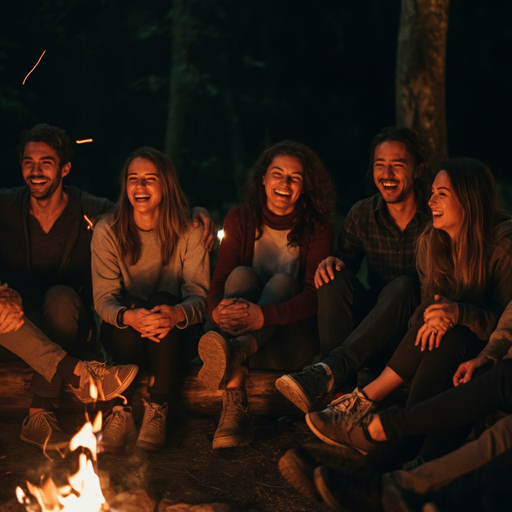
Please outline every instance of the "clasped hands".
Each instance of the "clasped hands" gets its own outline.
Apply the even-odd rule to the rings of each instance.
[[[178,323],[182,322],[186,319],[183,309],[178,306],[169,306],[164,304],[156,306],[150,310],[144,308],[128,309],[124,312],[123,323],[133,328],[140,333],[142,338],[147,338],[155,342],[160,342]]]
[[[458,323],[459,317],[459,308],[457,303],[449,300],[440,295],[434,295],[435,303],[427,307],[423,314],[424,324],[418,331],[415,345],[420,345],[422,352],[426,349],[431,351],[439,346],[445,334]]]
[[[24,324],[22,303],[20,295],[15,291],[8,287],[7,283],[5,283],[0,285],[0,334],[16,331]]]
[[[213,321],[218,324],[222,331],[226,332],[234,336],[239,336],[262,328],[264,324],[264,318],[260,307],[254,303],[241,298],[233,298],[229,299],[223,299],[219,304],[212,312]]]

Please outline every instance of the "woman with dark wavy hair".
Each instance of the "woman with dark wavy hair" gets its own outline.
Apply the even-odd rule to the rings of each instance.
[[[101,335],[108,346],[107,350],[116,361],[136,361],[149,371],[148,391],[151,399],[145,403],[145,413],[136,446],[149,450],[158,450],[166,444],[166,423],[169,401],[176,369],[185,366],[197,353],[197,344],[203,331],[202,324],[206,311],[206,300],[209,278],[209,266],[208,253],[201,243],[202,228],[193,226],[189,216],[188,202],[181,189],[175,169],[168,157],[156,149],[144,147],[135,151],[125,163],[121,173],[121,192],[114,211],[100,220],[94,229],[92,244],[92,272],[95,309],[103,320]],[[111,414],[106,420],[100,441],[103,451],[115,451],[121,448],[125,441],[136,434],[131,408],[133,389],[127,393],[129,401],[127,407],[118,399]]]
[[[421,402],[451,387],[453,375],[461,363],[475,357],[485,346],[505,308],[512,299],[512,222],[509,215],[501,208],[495,182],[490,170],[480,161],[468,158],[455,158],[444,163],[435,178],[429,203],[433,219],[419,241],[417,251],[417,266],[422,286],[422,302],[410,321],[411,328],[400,344],[381,375],[362,390],[365,402],[352,401],[349,407],[340,407],[335,400],[326,410],[307,415],[306,420],[313,432],[324,441],[331,444],[346,444],[354,424],[371,410],[392,391],[405,383],[410,385],[407,406]],[[415,456],[421,448],[420,455],[426,460],[433,459],[456,448],[460,440],[456,434],[429,437],[422,446],[422,439],[412,438],[396,443],[383,443],[366,458],[374,468],[384,471],[395,469]]]
[[[229,211],[224,224],[224,236],[208,296],[210,317],[221,333],[211,331],[202,337],[199,344],[199,354],[204,363],[199,375],[201,383],[211,389],[224,388],[222,417],[213,440],[213,448],[229,447],[247,443],[253,438],[245,389],[246,368],[264,368],[285,371],[304,367],[318,352],[318,338],[316,324],[317,303],[314,274],[319,262],[331,253],[333,234],[331,222],[334,204],[334,187],[318,156],[308,147],[297,142],[283,141],[266,150],[254,164],[247,188],[247,202]]]

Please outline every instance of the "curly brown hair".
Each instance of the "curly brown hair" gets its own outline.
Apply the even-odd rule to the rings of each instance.
[[[336,196],[335,187],[330,175],[326,170],[317,154],[307,146],[297,142],[285,140],[270,147],[262,153],[252,168],[251,173],[245,187],[246,202],[250,208],[257,231],[257,240],[262,234],[262,205],[266,204],[266,195],[263,180],[268,168],[275,157],[280,155],[293,156],[301,162],[303,170],[303,192],[297,201],[295,208],[296,214],[293,227],[288,235],[288,242],[290,246],[296,246],[310,242],[318,228],[332,223],[333,213]]]

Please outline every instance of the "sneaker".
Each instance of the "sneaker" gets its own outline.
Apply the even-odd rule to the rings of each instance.
[[[161,405],[154,403],[149,403],[143,400],[145,408],[145,411],[140,431],[139,436],[136,442],[136,446],[143,449],[151,451],[158,451],[166,445],[166,423],[168,412],[168,404]]]
[[[350,416],[352,421],[357,421],[376,408],[376,402],[367,398],[367,397],[363,390],[356,387],[353,392],[344,395],[331,402],[328,407],[321,413],[339,416]]]
[[[123,391],[129,386],[135,377],[138,371],[138,366],[129,364],[125,365],[107,366],[106,363],[101,363],[94,361],[84,361],[83,369],[80,378],[80,384],[79,388],[75,388],[71,387],[71,389],[80,400],[85,403],[94,402],[96,399],[92,397],[91,386],[93,383],[97,389],[97,399],[103,401],[108,401],[120,396]]]
[[[40,447],[43,451],[54,450],[60,450],[69,446],[71,436],[64,432],[59,426],[56,418],[54,414],[44,410],[42,410],[31,416],[26,417],[23,422],[20,435],[20,439],[28,443]]]
[[[323,465],[314,470],[314,477],[316,488],[319,493],[326,504],[331,508],[338,511],[357,510],[368,512],[383,512],[382,501],[382,482],[380,474],[373,472],[349,472],[340,468],[337,468]]]
[[[202,336],[199,342],[198,351],[200,357],[204,364],[198,374],[198,379],[200,384],[213,391],[218,390],[222,384],[226,382],[233,370],[237,368],[252,354],[257,350],[256,340],[250,335],[246,335],[226,341],[223,336],[214,331],[209,331]]]
[[[308,444],[297,447],[287,451],[280,460],[278,464],[279,470],[286,481],[302,494],[313,501],[322,501],[314,483],[314,469],[321,465],[328,465],[349,467],[353,470],[365,468],[365,460],[362,454],[356,450],[350,447],[336,447],[327,445],[323,444]]]
[[[241,388],[235,388],[233,389],[226,389],[223,394],[223,407],[219,424],[213,438],[213,449],[233,447],[249,443],[253,438],[253,433],[245,389]]]
[[[132,413],[131,407],[115,406],[105,422],[101,434],[99,445],[103,452],[111,453],[119,451],[127,440],[134,437],[136,433],[136,429]]]
[[[306,421],[312,432],[321,440],[331,445],[338,446],[350,446],[354,448],[364,455],[375,449],[378,443],[372,439],[367,430],[367,426],[374,416],[368,415],[357,421],[352,421],[351,416],[326,414],[322,410],[321,412],[311,413],[306,416]]]
[[[331,375],[329,375],[323,365],[313,365],[300,372],[282,376],[275,381],[276,389],[295,405],[305,413],[313,411],[314,403],[321,397],[326,395],[334,386],[334,381]]]

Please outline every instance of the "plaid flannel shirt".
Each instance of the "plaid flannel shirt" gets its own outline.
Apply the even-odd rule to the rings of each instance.
[[[418,209],[413,217],[404,230],[400,231],[389,214],[385,203],[380,194],[376,195],[358,202],[351,208],[344,222],[342,230],[338,237],[338,248],[335,255],[345,263],[346,267],[355,273],[359,271],[362,260],[366,255],[368,267],[368,284],[372,292],[378,294],[385,285],[401,275],[417,275],[415,263],[415,242],[424,230],[431,219],[425,200],[419,201]]]

